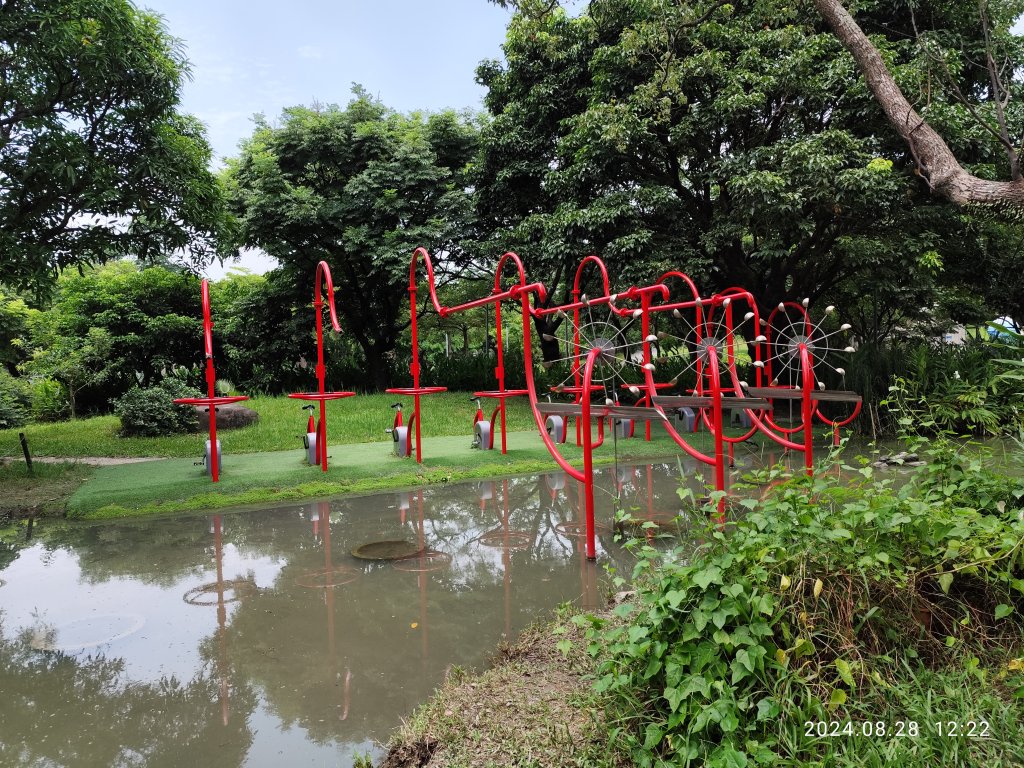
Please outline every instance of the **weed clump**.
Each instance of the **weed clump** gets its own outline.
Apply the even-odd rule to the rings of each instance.
[[[941,439],[931,449],[929,466],[913,482],[897,487],[891,477],[881,480],[870,466],[848,467],[861,481],[843,484],[829,473],[789,478],[774,470],[762,498],[743,500],[744,515],[726,526],[710,525],[696,553],[636,544],[638,597],[616,609],[623,622],[589,618],[589,649],[599,664],[595,688],[606,695],[617,726],[610,741],[622,743],[636,765],[771,765],[824,760],[830,764],[862,765],[870,753],[882,764],[917,765],[952,764],[1006,764],[1024,761],[1020,723],[1024,660],[1020,658],[1024,625],[1024,482],[994,472],[984,454],[967,455]]]

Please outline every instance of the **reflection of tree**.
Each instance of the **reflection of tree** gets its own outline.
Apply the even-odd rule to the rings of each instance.
[[[17,558],[19,547],[13,543],[0,538],[0,573]]]
[[[0,624],[0,687],[5,701],[0,711],[0,765],[94,766],[144,765],[149,766],[209,765],[213,754],[219,766],[241,765],[253,739],[246,724],[257,700],[250,688],[236,685],[232,691],[232,707],[237,713],[226,728],[221,721],[217,680],[201,673],[186,684],[172,677],[153,683],[136,683],[125,678],[123,660],[100,655],[79,657],[58,653],[37,651],[30,647],[28,630],[12,640],[3,636]]]
[[[59,524],[39,529],[39,539],[48,550],[67,550],[75,553],[85,583],[100,583],[118,577],[127,577],[152,585],[171,587],[186,577],[204,575],[214,566],[214,547],[210,532],[211,518],[203,516],[179,516],[174,518],[124,521],[93,524]],[[277,559],[291,556],[296,546],[294,529],[282,523],[295,516],[295,508],[261,514],[259,525],[245,520],[242,514],[227,515],[225,519],[231,530],[230,543],[240,554],[251,557],[264,556]],[[299,548],[309,546],[300,541]]]

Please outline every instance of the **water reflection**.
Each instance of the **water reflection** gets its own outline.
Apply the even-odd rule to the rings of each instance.
[[[658,522],[679,508],[677,464],[620,467],[602,472],[598,499],[599,561],[586,561],[582,530],[583,488],[558,473],[202,517],[185,517],[95,525],[37,525],[37,538],[0,569],[0,763],[4,765],[111,766],[165,763],[230,766],[351,764],[354,755],[366,753],[433,691],[451,665],[481,666],[498,643],[566,600],[596,608],[603,600],[603,566],[629,567],[629,555],[614,541],[611,529],[616,496],[636,517]],[[351,557],[351,550],[367,542],[398,539],[412,542],[420,554],[397,562],[366,562]]]

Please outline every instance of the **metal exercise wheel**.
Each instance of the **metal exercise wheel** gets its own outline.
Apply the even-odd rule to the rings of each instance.
[[[208,473],[213,477],[213,469],[214,465],[212,461],[211,448],[211,440],[205,440],[205,452],[203,461]],[[216,442],[216,466],[222,466],[222,449],[221,442],[218,438]]]
[[[489,421],[483,420],[475,422],[473,447],[483,450],[491,450],[493,446],[491,434],[491,425]]]
[[[830,318],[835,312],[835,306],[827,306],[821,318],[815,322],[809,311],[810,300],[805,299],[801,302],[781,302],[763,323],[765,335],[758,338],[765,343],[768,350],[766,371],[769,376],[769,386],[800,387],[802,383],[801,349],[805,349],[811,362],[815,386],[820,390],[826,389],[822,375],[834,375],[841,383],[845,378],[845,369],[832,363],[838,353],[853,353],[855,349],[844,340],[851,326],[845,323],[837,326]]]
[[[546,430],[554,442],[558,444],[564,443],[566,437],[565,420],[562,416],[553,414],[547,417],[545,423]]]

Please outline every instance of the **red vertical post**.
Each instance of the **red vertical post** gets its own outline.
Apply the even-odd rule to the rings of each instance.
[[[410,273],[410,280],[409,287],[411,314],[411,332],[412,360],[410,366],[410,370],[413,380],[413,388],[417,391],[420,387],[419,372],[420,374],[417,321],[417,291],[415,281],[415,253],[413,259],[413,268]],[[417,463],[421,463],[420,396],[417,392],[414,396],[414,412],[413,419],[415,423],[415,450]]]
[[[804,429],[805,472],[809,476],[813,475],[813,404],[811,397],[815,387],[812,362],[806,344],[799,343],[799,352],[802,370],[802,417]]]
[[[715,483],[717,491],[725,492],[725,465],[723,445],[723,425],[722,393],[720,384],[718,358],[718,350],[712,345],[707,348],[712,400],[712,422],[714,430]],[[725,501],[724,496],[718,501],[718,518],[716,522],[721,526],[725,521]]]
[[[503,342],[501,308],[501,303],[499,299],[494,302],[495,308],[496,346],[497,344],[495,373],[498,383],[499,392],[505,392],[505,375],[503,353]],[[499,397],[499,405],[501,440],[501,454],[506,454],[507,447],[506,430],[506,397]],[[493,430],[492,428],[491,439],[493,447]],[[494,292],[500,292],[496,285]]]
[[[601,350],[595,348],[590,350],[587,356],[583,377],[583,381],[581,397],[581,416],[583,432],[584,485],[585,495],[586,535],[586,557],[590,560],[596,560],[593,475],[592,456],[593,447],[592,438],[592,425],[590,417],[591,409],[591,390],[593,370],[597,357],[601,354]]]
[[[318,383],[318,391],[321,396],[325,393],[325,370],[323,340],[323,323],[322,312],[323,304],[321,294],[321,283],[319,273],[316,280],[314,305],[316,310],[317,354],[316,376]],[[326,419],[326,402],[322,397],[319,401],[319,420],[317,426],[316,458],[323,472],[327,472]]]
[[[215,379],[215,371],[213,363],[212,336],[212,321],[208,279],[204,279],[201,284],[201,293],[204,316],[204,350],[206,362],[206,370],[207,394],[211,401],[209,405],[209,430],[211,462],[211,476],[213,482],[219,482],[219,465],[217,447],[216,420],[216,406],[212,401],[216,394]]]
[[[641,294],[641,308],[642,312],[641,321],[641,332],[643,336],[642,350],[643,354],[642,364],[645,366],[651,363],[650,345],[648,341],[650,334],[650,318],[649,314],[650,296],[646,291]],[[645,421],[645,440],[649,442],[651,439],[651,422],[649,419]],[[648,391],[644,398],[648,407],[653,406],[650,390]]]

